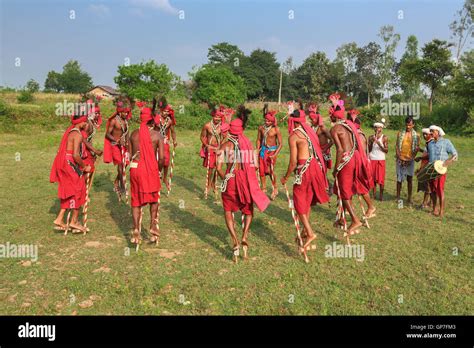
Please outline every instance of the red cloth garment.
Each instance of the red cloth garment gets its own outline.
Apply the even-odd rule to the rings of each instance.
[[[444,174],[433,180],[430,180],[429,183],[430,188],[431,192],[436,193],[436,194],[439,198],[443,192],[444,194],[444,188],[446,180],[446,175],[448,174]]]
[[[90,173],[93,173],[95,170],[95,158],[92,154],[87,148],[85,145],[83,148],[82,158],[85,165],[89,165],[91,166],[91,170]],[[83,129],[81,132],[84,142],[87,139],[88,135]]]
[[[209,168],[212,169],[216,168],[216,162],[217,156],[215,151],[214,150],[210,150],[208,154],[208,150],[204,148],[201,148],[201,154],[200,154],[203,159],[203,167],[206,167],[207,169],[208,163],[208,159],[209,161]]]
[[[76,209],[84,204],[85,196],[85,182],[83,176],[78,173],[76,169],[81,170],[75,162],[72,156],[72,151],[67,152],[67,143],[68,137],[75,125],[87,121],[87,117],[84,116],[77,119],[72,119],[72,125],[68,127],[63,136],[56,156],[54,160],[50,173],[50,183],[58,182],[58,197],[61,201],[61,207],[67,209]]]
[[[153,119],[150,108],[142,108],[140,116],[141,122],[139,130],[139,149],[140,153],[138,163],[138,167],[130,169],[131,186],[132,194],[132,206],[142,206],[149,203],[157,203],[159,194],[161,187],[158,165],[149,130],[147,123]]]
[[[313,112],[310,111],[309,116],[313,123],[316,123],[317,126],[321,126],[323,125],[323,121],[322,117],[319,113]]]
[[[356,190],[355,183],[356,177],[357,157],[358,155],[356,151],[353,156],[345,166],[341,170],[337,172],[337,179],[333,187],[333,193],[338,195],[338,185],[339,183],[340,198],[343,200],[350,200],[355,193],[356,195]]]
[[[356,186],[357,194],[366,194],[371,188],[373,184],[373,180],[371,178],[370,166],[366,152],[366,149],[363,145],[361,138],[361,136],[358,131],[355,123],[349,120],[346,120],[346,124],[350,127],[355,137],[356,141],[356,149],[353,154],[358,154],[357,158],[356,179]]]
[[[310,210],[310,208],[318,203],[321,204],[328,202],[329,198],[327,191],[327,185],[324,184],[328,181],[317,163],[317,161],[314,157],[311,161],[309,166],[303,174],[301,184],[293,184],[293,198],[295,210],[299,214],[307,214]],[[297,171],[299,174],[306,161],[304,160],[298,160],[298,167]]]
[[[276,115],[277,111],[268,111],[265,116],[265,120],[272,122],[272,125],[275,126],[277,125],[277,119],[275,115]]]
[[[277,150],[271,151],[266,150],[265,152],[264,150],[264,158],[259,157],[259,175],[262,177],[266,175],[270,175],[270,165],[272,164],[274,169],[276,163],[276,157],[273,158],[273,159],[268,156],[275,154]]]
[[[241,119],[234,119],[230,125],[230,133],[237,138],[241,155],[243,159],[240,164],[242,173],[237,176],[236,174],[236,185],[242,188],[247,187],[249,192],[249,196],[241,195],[239,197],[247,199],[241,203],[255,203],[257,207],[260,211],[264,211],[271,202],[264,192],[260,189],[255,168],[255,154],[251,142],[243,133],[243,123]]]
[[[224,133],[229,131],[230,129],[230,125],[227,123],[226,122],[222,122],[221,125],[221,133]]]
[[[372,175],[374,186],[375,184],[384,185],[385,175],[386,171],[385,160],[370,160],[372,171]]]
[[[300,117],[297,118],[292,116],[288,117],[288,130],[290,135],[295,127],[295,123],[297,122],[301,124],[301,126],[309,137],[313,147],[315,154],[319,160],[323,168],[321,168],[325,178],[325,186],[327,189],[328,185],[326,174],[326,167],[318,136],[311,127],[311,126],[306,123],[306,116],[303,110],[300,110]]]
[[[161,108],[161,112],[167,111],[169,114],[170,119],[171,117],[171,125],[176,125],[175,113],[171,106],[172,105],[167,104],[164,108]]]
[[[227,183],[226,189],[227,190],[221,193],[224,211],[230,211],[235,212],[240,210],[244,215],[253,215],[253,203],[251,202],[241,200],[241,197],[248,197],[250,194],[246,185],[237,185],[236,181],[245,180],[244,174],[242,170],[236,169],[234,172],[235,176],[229,179]],[[230,170],[228,168],[227,172]]]

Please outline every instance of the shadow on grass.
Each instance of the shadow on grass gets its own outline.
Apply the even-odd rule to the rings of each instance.
[[[230,239],[227,229],[214,225],[208,223],[202,219],[183,209],[180,209],[176,204],[168,204],[167,209],[170,219],[172,220],[182,228],[190,230],[205,243],[211,246],[217,251],[227,258],[231,259],[231,248],[229,243]],[[221,246],[223,244],[230,246],[227,248]],[[216,242],[215,237],[220,241],[220,243]],[[192,225],[194,228],[190,228]]]
[[[131,207],[123,202],[119,202],[117,194],[113,190],[113,180],[110,175],[111,174],[102,173],[100,174],[96,174],[93,185],[95,192],[106,192],[108,195],[108,200],[106,204],[106,207],[110,213],[111,218],[112,218],[122,234],[128,241],[129,232],[132,226]]]

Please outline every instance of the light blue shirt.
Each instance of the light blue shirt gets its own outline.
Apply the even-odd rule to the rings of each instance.
[[[449,155],[456,156],[458,155],[456,150],[450,140],[440,137],[437,141],[433,140],[428,143],[427,148],[428,153],[429,157],[429,162],[431,163],[437,160],[441,160],[443,161],[449,159]]]

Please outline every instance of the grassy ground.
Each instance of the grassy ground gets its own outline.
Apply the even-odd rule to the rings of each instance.
[[[0,140],[0,206],[0,243],[34,244],[39,246],[38,262],[10,258],[0,259],[0,314],[160,314],[298,315],[437,314],[473,314],[472,240],[474,159],[472,153],[473,139],[450,137],[460,153],[460,161],[449,169],[446,188],[447,200],[447,216],[439,220],[412,206],[399,209],[394,199],[395,173],[393,156],[394,132],[389,132],[391,153],[387,165],[386,202],[377,202],[378,216],[371,220],[372,228],[354,237],[354,243],[364,246],[364,261],[348,258],[327,258],[324,253],[326,245],[339,242],[332,224],[335,214],[335,196],[330,205],[319,206],[313,210],[312,223],[318,234],[317,250],[310,253],[311,263],[306,265],[297,253],[293,240],[295,233],[283,191],[264,213],[258,212],[251,228],[250,260],[236,264],[231,261],[230,239],[223,220],[221,203],[203,199],[204,171],[199,156],[198,133],[178,129],[178,146],[172,195],[162,199],[161,216],[162,239],[159,247],[144,244],[138,253],[129,249],[128,236],[131,226],[130,208],[118,203],[112,187],[115,168],[99,163],[91,195],[90,234],[65,236],[52,230],[52,222],[58,210],[57,187],[47,182],[50,168],[62,131],[44,131],[27,134],[3,134]],[[279,176],[286,170],[288,151],[286,144],[276,168]],[[99,144],[104,135],[101,131],[95,140]],[[422,194],[416,194],[415,203],[419,205]],[[255,140],[256,131],[249,131],[249,136]],[[146,228],[149,222],[147,213],[144,220]]]

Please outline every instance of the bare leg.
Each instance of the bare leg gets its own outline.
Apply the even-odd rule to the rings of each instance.
[[[306,232],[306,238],[303,247],[306,250],[310,245],[312,241],[316,239],[316,235],[312,229],[309,218],[309,213],[307,214],[298,214],[299,218],[303,225]]]
[[[166,166],[164,167],[163,168],[163,182],[165,185],[167,189],[169,189],[168,184],[169,184],[167,179],[168,173],[168,168],[170,167]]]
[[[351,218],[351,224],[348,229],[349,234],[351,234],[358,228],[362,226],[362,223],[358,217],[356,216],[354,208],[352,204],[352,200],[343,200],[343,205],[346,210],[349,214]]]
[[[384,185],[380,185],[380,189],[379,198],[380,201],[383,201],[383,197]],[[375,195],[374,198],[375,200]]]
[[[413,177],[411,176],[407,176],[408,195],[408,204],[412,204],[412,197],[413,179],[412,181]]]
[[[245,215],[244,229],[243,230],[242,239],[241,243],[242,243],[244,255],[243,254],[244,259],[247,259],[248,257],[248,238],[249,230],[253,216],[251,214],[249,215]]]
[[[159,230],[158,222],[157,218],[158,212],[158,203],[150,203],[150,234],[151,232],[152,236],[150,239],[151,242],[156,242],[158,245],[160,231]]]
[[[439,215],[439,210],[437,208],[437,196],[436,192],[432,192],[431,194],[432,204],[432,214],[436,216]]]
[[[84,231],[84,227],[78,222],[78,219],[80,208],[76,209],[74,209],[72,210],[71,221],[69,225],[72,230],[76,229],[82,231]]]
[[[234,221],[233,216],[231,211],[225,211],[224,213],[226,225],[230,234],[232,240],[234,252],[239,249],[239,243],[234,226]],[[234,254],[233,257],[234,262],[237,262],[237,255]]]
[[[139,227],[140,223],[141,207],[132,207],[133,230],[133,234],[131,239],[131,243],[136,244],[138,244],[141,237]]]
[[[445,208],[445,196],[443,191],[441,191],[440,194],[439,198],[440,202],[440,208],[439,215],[441,218],[444,214]]]
[[[58,226],[65,227],[64,222],[63,224],[64,215],[67,209],[61,208],[56,218],[53,223]]]
[[[265,175],[260,177],[261,179],[261,188],[265,193],[267,192],[266,185],[266,177]]]
[[[276,183],[277,181],[276,175],[274,171],[272,171],[270,176],[272,184],[272,199],[275,199],[278,192],[278,188]]]
[[[212,190],[214,190],[214,177],[216,173],[215,169],[211,168],[209,170],[208,183],[209,191]]]
[[[368,193],[361,196],[363,197],[363,198],[366,203],[368,208],[366,214],[367,218],[371,217],[371,215],[373,215],[376,209],[372,202]]]
[[[402,182],[398,182],[397,180],[397,192],[396,197],[397,201],[400,200],[401,189],[402,187]]]

